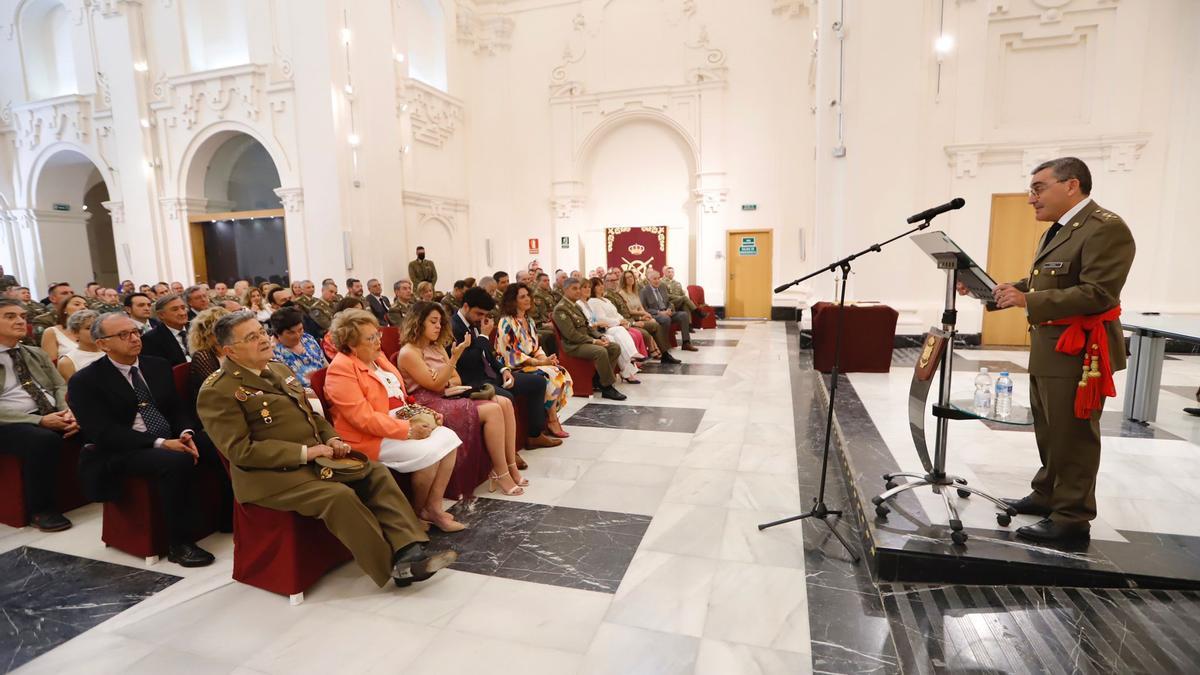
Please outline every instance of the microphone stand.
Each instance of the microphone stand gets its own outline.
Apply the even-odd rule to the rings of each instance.
[[[756,526],[760,531],[774,526],[812,517],[824,522],[849,554],[854,562],[859,562],[860,558],[845,538],[828,519],[831,515],[841,517],[843,511],[829,509],[825,502],[825,495],[834,408],[843,340],[843,329],[846,289],[852,262],[861,256],[871,252],[880,252],[882,247],[930,226],[930,218],[915,227],[881,243],[874,244],[858,252],[836,261],[816,271],[775,288],[773,293],[779,293],[793,286],[823,273],[841,271],[841,284],[834,335],[835,349],[832,370],[822,460],[820,485],[817,496],[813,498],[813,507],[807,512]]]

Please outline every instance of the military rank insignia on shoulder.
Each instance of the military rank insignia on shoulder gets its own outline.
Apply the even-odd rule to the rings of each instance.
[[[218,380],[223,373],[223,370],[219,368],[207,377],[202,384],[202,386],[209,386]]]

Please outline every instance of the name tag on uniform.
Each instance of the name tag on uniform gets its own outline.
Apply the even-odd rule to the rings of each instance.
[[[1042,269],[1059,269],[1063,268],[1064,264],[1063,262],[1047,262],[1042,264]]]

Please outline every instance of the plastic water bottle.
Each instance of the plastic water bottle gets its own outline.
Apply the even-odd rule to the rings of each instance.
[[[983,367],[975,379],[975,389],[973,405],[976,414],[983,416],[990,415],[992,408],[992,380],[987,367]]]
[[[1002,371],[995,385],[995,410],[997,418],[1009,418],[1012,408],[1012,399],[1013,383],[1007,371]]]

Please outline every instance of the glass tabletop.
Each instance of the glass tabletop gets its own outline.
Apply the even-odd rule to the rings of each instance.
[[[974,408],[973,399],[962,398],[964,399],[952,399],[949,406],[967,415],[971,418],[1019,426],[1033,426],[1033,418],[1029,408],[1012,405],[1011,413],[1006,417],[995,416],[994,409],[985,415],[979,414]]]

